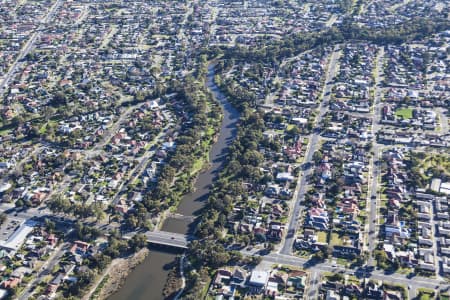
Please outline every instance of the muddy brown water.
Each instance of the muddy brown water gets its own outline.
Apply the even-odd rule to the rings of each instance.
[[[219,172],[225,162],[228,147],[234,139],[237,129],[237,122],[239,118],[239,113],[227,100],[226,96],[221,92],[214,82],[214,68],[210,65],[208,71],[207,86],[221,105],[223,112],[223,121],[218,139],[211,149],[210,154],[210,168],[199,174],[195,184],[195,191],[184,196],[179,205],[176,213],[185,216],[197,216],[204,205],[212,184],[217,178]],[[138,300],[159,300],[164,299],[162,292],[170,268],[173,263],[178,252],[172,249],[151,247],[151,252],[142,264],[132,271],[126,280],[122,288],[108,299],[113,300],[125,300],[129,299]],[[182,219],[168,218],[162,226],[162,230],[177,233],[192,233],[196,223],[188,218]]]

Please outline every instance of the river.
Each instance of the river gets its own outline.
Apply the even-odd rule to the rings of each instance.
[[[217,178],[219,172],[225,162],[227,151],[227,146],[231,144],[237,132],[237,122],[239,118],[239,113],[227,100],[226,96],[222,93],[214,82],[214,68],[211,64],[208,69],[207,81],[206,84],[209,90],[220,104],[223,112],[223,120],[218,139],[211,149],[209,157],[211,165],[208,169],[200,173],[197,178],[195,184],[195,191],[184,196],[181,201],[177,209],[176,213],[186,216],[197,216],[206,201],[211,185]],[[110,300],[123,300],[127,299],[140,300],[159,300],[163,299],[162,292],[169,271],[168,267],[174,262],[176,252],[152,248],[151,252],[144,262],[137,267],[127,278],[123,287],[116,293],[110,297]],[[168,218],[163,225],[162,230],[179,233],[185,233],[192,232],[196,222],[191,222],[185,219],[174,219]]]

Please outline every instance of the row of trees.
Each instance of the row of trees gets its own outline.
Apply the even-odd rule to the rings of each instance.
[[[193,241],[189,246],[187,254],[193,267],[198,271],[187,273],[188,288],[183,295],[183,299],[196,299],[202,292],[206,279],[211,276],[211,272],[221,266],[245,262],[258,264],[258,259],[245,261],[239,251],[229,251],[223,246],[227,242],[232,243],[233,241],[226,240],[222,237],[225,226],[233,211],[233,206],[238,199],[244,200],[248,195],[242,184],[244,182],[260,181],[264,176],[259,168],[264,158],[257,148],[263,137],[262,133],[265,127],[263,116],[250,107],[253,98],[241,91],[242,95],[231,89],[227,90],[225,83],[221,85],[222,91],[228,94],[228,100],[241,111],[241,115],[236,137],[229,149],[225,166],[219,175],[219,179],[214,184],[206,205],[201,214],[200,220],[196,227],[196,234],[202,241]],[[249,243],[249,238],[244,242]],[[236,240],[243,241],[237,237]]]
[[[205,72],[199,72],[197,77],[187,76],[183,82],[175,82],[171,90],[177,94],[177,107],[173,108],[183,122],[176,140],[176,149],[167,156],[166,163],[162,168],[155,187],[150,192],[145,195],[143,202],[146,209],[154,215],[171,207],[176,206],[183,194],[191,190],[195,174],[191,174],[195,161],[202,160],[212,144],[215,133],[217,133],[220,125],[221,115],[220,107],[216,104],[210,101],[211,98],[202,83]],[[213,133],[211,136],[206,133],[212,129]]]
[[[326,46],[353,40],[372,42],[383,45],[390,44],[400,44],[409,41],[422,39],[432,34],[446,30],[450,25],[450,21],[443,19],[428,19],[424,17],[417,17],[397,25],[388,27],[375,29],[361,26],[352,22],[351,18],[347,18],[337,27],[333,27],[325,31],[318,33],[296,33],[288,36],[280,40],[270,40],[262,47],[258,47],[257,49],[237,46],[232,48],[225,49],[224,58],[227,59],[242,60],[248,62],[270,62],[277,65],[284,59],[296,55],[310,49],[322,46]]]
[[[235,140],[229,148],[229,152],[226,165],[220,174],[219,179],[214,185],[206,206],[201,217],[201,221],[197,227],[197,236],[204,238],[209,237],[220,238],[223,229],[228,219],[231,215],[234,203],[240,198],[243,202],[248,195],[243,186],[243,182],[252,183],[258,183],[264,178],[264,174],[261,172],[260,167],[264,160],[263,155],[258,150],[258,146],[263,138],[262,132],[265,130],[264,121],[261,114],[257,113],[244,105],[242,111],[237,135]]]
[[[47,205],[50,210],[55,213],[59,213],[67,215],[72,215],[77,217],[84,218],[94,217],[99,220],[102,220],[105,216],[104,209],[105,209],[101,203],[94,202],[90,204],[81,203],[77,202],[73,203],[65,197],[61,195],[57,195],[48,201]]]

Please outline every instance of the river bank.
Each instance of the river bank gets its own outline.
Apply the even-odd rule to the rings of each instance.
[[[148,248],[144,248],[139,251],[128,258],[119,258],[113,261],[109,267],[105,271],[103,275],[100,279],[97,286],[92,289],[95,291],[82,298],[85,300],[92,299],[101,300],[106,299],[119,290],[124,283],[127,277],[133,270],[136,267],[143,262],[150,252]]]
[[[203,168],[199,173],[195,181],[193,192],[184,195],[176,210],[176,214],[187,216],[198,216],[208,197],[212,184],[217,178],[226,161],[228,147],[232,142],[236,135],[237,131],[237,123],[239,119],[239,113],[227,100],[226,96],[222,93],[214,82],[214,68],[211,64],[208,69],[207,77],[205,83],[208,90],[214,97],[221,107],[223,116],[219,134],[216,141],[209,152],[209,168]],[[172,299],[171,296],[163,295],[163,291],[167,281],[170,271],[174,269],[175,258],[179,251],[159,248],[157,251],[152,250],[149,256],[127,277],[123,286],[118,292],[112,295],[109,299],[114,300],[130,299],[139,300],[151,300]],[[162,230],[177,233],[190,233],[194,232],[196,222],[191,220],[172,218],[168,217],[162,226]]]

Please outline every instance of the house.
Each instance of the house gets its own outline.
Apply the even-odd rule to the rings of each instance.
[[[58,240],[54,234],[49,234],[47,237],[47,241],[50,247],[54,248],[56,245]]]
[[[332,290],[328,290],[326,296],[325,300],[340,300],[341,298],[340,296],[336,291]]]
[[[265,271],[253,270],[250,276],[250,278],[248,284],[250,288],[250,290],[254,293],[261,293],[265,288],[267,284],[269,277],[269,272]]]
[[[236,266],[232,275],[232,285],[240,286],[244,286],[247,279],[248,275],[246,271]]]
[[[215,288],[220,288],[224,285],[227,285],[229,281],[231,278],[232,274],[229,270],[225,269],[219,269],[213,282]]]
[[[277,174],[276,179],[278,181],[282,182],[286,182],[286,181],[290,182],[294,180],[294,176],[292,176],[290,172],[281,172]]]
[[[279,287],[280,285],[284,288],[286,284],[287,277],[287,273],[275,273],[270,276],[267,283],[265,294],[270,296],[273,297],[277,296],[279,293]]]
[[[383,299],[386,300],[400,300],[404,299],[401,292],[399,291],[385,290],[384,292]]]
[[[82,241],[75,241],[70,250],[71,253],[75,255],[80,255],[82,256],[86,254],[90,246],[90,244]]]
[[[283,228],[279,222],[272,222],[270,225],[270,229],[268,233],[269,238],[271,238],[275,240],[281,240],[283,233]]]
[[[14,288],[21,283],[21,278],[13,277],[11,277],[5,280],[1,283],[1,287],[7,289],[12,289]]]
[[[361,249],[358,248],[353,246],[343,246],[335,245],[333,248],[333,254],[338,257],[353,257],[360,256],[361,254]]]
[[[358,299],[361,298],[363,291],[361,287],[359,285],[355,284],[351,283],[353,284],[347,284],[344,288],[344,294],[345,294],[349,296],[355,297],[355,295]]]
[[[384,292],[380,285],[377,284],[371,281],[369,281],[366,287],[366,297],[369,299],[382,299],[384,294]]]
[[[289,272],[289,275],[287,279],[287,286],[289,287],[293,287],[296,289],[301,289],[305,288],[306,285],[307,273],[303,271],[297,270]]]
[[[53,279],[48,285],[46,290],[46,294],[52,297],[55,295],[57,290],[62,283],[63,283],[65,275],[62,273],[57,273],[59,274],[55,277]]]

